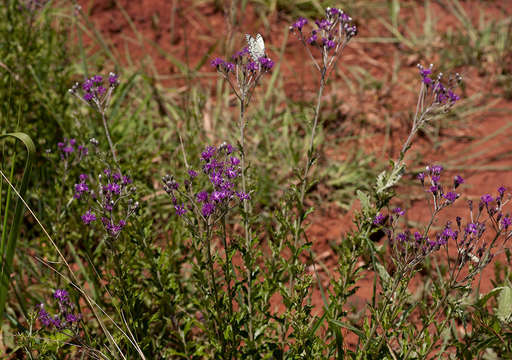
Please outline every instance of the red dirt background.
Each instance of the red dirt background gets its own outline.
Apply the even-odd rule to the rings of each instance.
[[[277,12],[266,21],[259,17],[256,10],[249,6],[244,15],[244,21],[230,27],[227,14],[209,2],[197,6],[191,1],[147,0],[101,0],[91,1],[81,0],[80,4],[120,59],[129,59],[138,67],[143,67],[163,84],[178,87],[186,82],[176,65],[158,51],[157,46],[180,61],[193,67],[202,59],[209,47],[218,42],[218,46],[199,71],[212,73],[212,78],[201,77],[200,81],[214,81],[214,71],[208,66],[211,58],[229,53],[229,39],[233,40],[235,49],[243,44],[243,34],[261,32],[269,49],[269,54],[281,67],[289,97],[312,101],[317,86],[314,75],[305,62],[306,57],[301,45],[291,34],[287,40],[283,58],[277,59],[278,50],[285,44],[286,30],[291,21],[290,16]],[[334,79],[326,93],[326,98],[334,93],[345,101],[338,110],[341,118],[365,117],[370,126],[355,130],[369,139],[364,144],[367,152],[395,157],[411,124],[408,112],[415,108],[416,96],[401,83],[419,84],[416,65],[419,61],[426,65],[439,59],[421,59],[413,53],[402,51],[401,45],[367,42],[363,39],[391,35],[377,20],[356,19],[359,33],[355,41],[351,42],[338,65],[340,74],[349,65],[358,64],[384,83],[385,91],[369,90],[356,96],[340,85],[340,78]],[[512,165],[512,130],[503,126],[512,123],[512,101],[501,98],[493,78],[493,64],[484,63],[484,75],[474,68],[455,69],[464,73],[466,86],[464,98],[476,94],[496,94],[497,103],[490,110],[497,108],[508,110],[497,113],[490,111],[477,113],[465,126],[441,131],[441,146],[434,150],[426,137],[420,137],[411,150],[410,158],[419,157],[423,164],[451,164],[459,170],[443,175],[445,182],[457,173],[465,177],[464,198],[477,199],[486,192],[495,195],[498,186],[508,186],[512,190],[512,171],[503,169]],[[328,278],[320,263],[333,270],[337,261],[329,243],[339,241],[352,226],[352,219],[357,202],[349,212],[342,211],[334,204],[324,204],[310,219],[308,235],[313,244],[316,267],[326,287]],[[491,17],[501,18],[511,16],[510,1],[466,1],[461,3],[477,24],[481,10]],[[409,204],[396,204],[407,208],[408,221],[420,221],[430,216],[420,187],[404,188],[400,190],[414,194]],[[433,3],[433,13],[439,18],[435,29],[440,34],[454,28],[455,18],[439,4]],[[361,288],[353,298],[355,308],[361,308],[371,296],[371,277],[358,284]],[[342,148],[324,148],[324,161],[344,159],[347,155]],[[482,274],[481,291],[487,293],[492,287],[493,266],[488,266]],[[467,214],[465,199],[460,199],[445,215]],[[394,85],[387,85],[397,58],[401,65],[398,74],[400,81]],[[383,153],[385,127],[384,118],[390,119],[391,142]],[[482,150],[492,148],[491,152],[454,163],[465,155],[469,146],[474,146],[470,151],[476,155]],[[423,2],[414,1],[415,8],[402,9],[404,18],[415,10],[424,15]],[[317,313],[321,312],[323,303],[319,293],[315,292],[313,298]],[[490,141],[479,142],[483,137],[500,129],[501,133]],[[509,69],[512,73],[512,53],[508,51]],[[335,130],[327,136],[334,137],[341,135]],[[485,170],[471,170],[476,164]],[[496,258],[504,260],[503,253]]]

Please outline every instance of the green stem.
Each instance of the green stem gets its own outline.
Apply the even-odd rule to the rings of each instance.
[[[119,166],[118,160],[116,154],[114,146],[111,138],[110,133],[108,126],[106,115],[104,111],[101,112],[102,118],[102,120],[105,132],[110,149],[113,159],[117,166]]]
[[[245,243],[246,249],[246,257],[250,260],[245,262],[247,275],[247,300],[249,316],[248,323],[248,332],[251,345],[254,341],[253,326],[252,291],[252,256],[251,252],[252,246],[251,234],[249,224],[249,219],[250,205],[247,198],[243,198],[244,220]],[[241,147],[240,152],[241,152],[242,184],[242,190],[244,194],[247,194],[247,189],[245,171],[246,171],[245,158],[245,106],[246,108],[244,97],[240,101],[240,121],[239,119],[240,137],[239,142]]]

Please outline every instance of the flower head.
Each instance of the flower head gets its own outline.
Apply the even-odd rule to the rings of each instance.
[[[494,201],[493,197],[490,194],[486,194],[481,197],[481,202],[485,204],[486,205],[490,205],[488,204]]]
[[[373,224],[376,225],[381,225],[385,219],[387,217],[381,213],[378,213],[374,219],[373,220]]]
[[[459,185],[464,183],[464,179],[459,175],[456,175],[454,178],[454,188],[457,188]]]
[[[84,224],[89,225],[89,224],[97,219],[95,214],[90,211],[92,210],[88,210],[85,214],[81,216],[81,218],[84,223]]]

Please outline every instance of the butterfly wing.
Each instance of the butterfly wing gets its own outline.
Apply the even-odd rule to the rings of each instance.
[[[256,36],[255,41],[255,43],[257,51],[258,59],[264,56],[265,56],[265,46],[264,41],[262,35],[258,33]]]
[[[246,38],[248,45],[249,52],[251,56],[254,61],[258,61],[258,59],[264,56],[265,56],[265,50],[264,41],[261,35],[262,34],[258,34],[254,37],[250,36],[252,35],[246,34]]]

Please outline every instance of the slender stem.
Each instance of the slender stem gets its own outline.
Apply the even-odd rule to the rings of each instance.
[[[372,329],[371,327],[370,333],[366,340],[364,345],[358,357],[359,360],[366,352],[370,344],[370,343],[374,341],[372,339],[377,329],[377,327],[378,321],[374,321],[372,324]],[[386,297],[382,312],[384,312],[389,304],[391,298],[396,291],[400,282],[402,278],[402,276],[401,275],[396,277],[390,293],[389,296]],[[397,274],[399,273],[398,271]]]
[[[222,332],[219,328],[220,328],[222,322],[220,318],[222,311],[219,305],[218,292],[217,287],[217,283],[215,279],[214,267],[212,258],[211,253],[211,235],[210,226],[208,223],[206,226],[206,238],[207,248],[206,246],[207,254],[207,260],[212,283],[211,285],[214,296],[216,311],[217,312],[214,317],[214,321],[215,327],[216,334],[222,345],[223,353],[225,349],[225,343],[224,338]]]
[[[113,143],[111,138],[110,133],[107,122],[107,118],[105,113],[103,110],[101,113],[102,117],[102,121],[104,126],[105,132],[109,145],[110,149],[113,159],[117,166],[119,166],[118,160],[116,154]]]
[[[299,207],[299,216],[298,221],[296,224],[294,235],[294,248],[297,248],[300,238],[300,231],[305,211],[304,210],[304,200],[308,183],[308,175],[313,163],[314,143],[319,116],[322,95],[325,85],[325,67],[322,71],[316,106],[314,119],[311,133],[310,142],[307,154],[306,163],[303,176],[301,180]],[[290,284],[290,292],[293,293],[295,278],[295,274],[292,274]]]
[[[233,309],[232,300],[233,302],[231,291],[231,263],[229,257],[229,253],[230,253],[227,242],[226,220],[225,217],[222,217],[222,227],[223,235],[222,237],[224,248],[226,260],[225,258],[225,264],[224,268],[226,281],[228,290],[228,295],[230,303],[229,310],[229,314],[232,315],[233,313]]]
[[[248,283],[247,294],[248,309],[249,315],[248,328],[249,338],[251,343],[254,341],[253,326],[252,295],[252,274],[251,251],[252,245],[251,234],[249,226],[248,211],[249,213],[250,205],[247,198],[243,198],[244,218],[244,226],[247,256],[250,262],[246,262],[247,279]],[[240,103],[240,120],[239,124],[240,132],[240,137],[239,142],[241,147],[240,152],[241,152],[242,184],[242,190],[244,194],[247,194],[246,178],[245,173],[246,168],[245,163],[245,109],[246,105],[244,100],[245,96],[245,92],[244,91]]]

